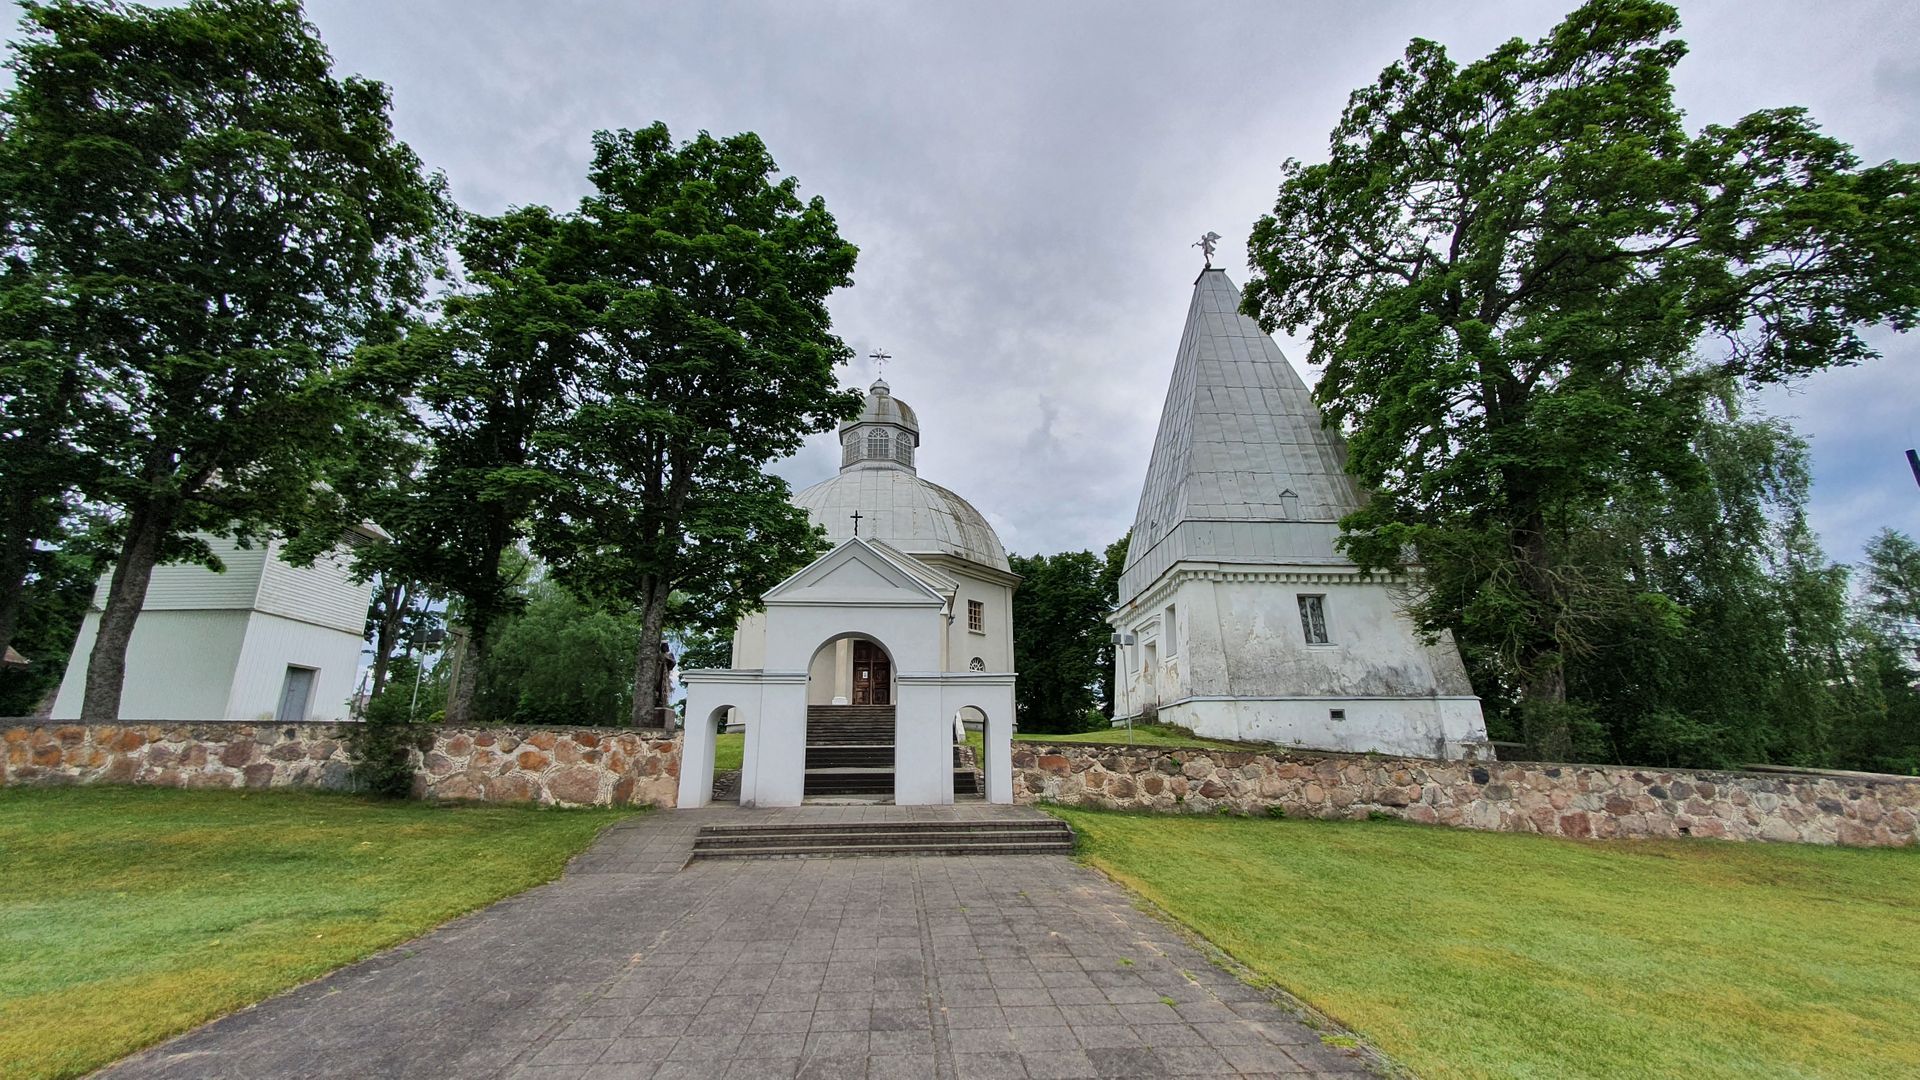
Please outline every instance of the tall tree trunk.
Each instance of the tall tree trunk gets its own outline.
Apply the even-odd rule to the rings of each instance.
[[[668,702],[661,700],[660,688],[662,669],[661,646],[670,590],[664,580],[654,576],[645,584],[642,607],[642,632],[636,659],[632,719],[633,726],[650,728],[670,726],[661,710],[668,706]]]
[[[4,656],[18,625],[34,542],[22,529],[18,535],[10,535],[0,553],[0,657]]]
[[[1551,761],[1569,761],[1573,756],[1573,741],[1566,701],[1565,658],[1558,633],[1566,599],[1555,575],[1543,517],[1536,511],[1525,518],[1514,539],[1520,580],[1529,594],[1532,620],[1531,637],[1521,648],[1519,668],[1523,682],[1521,706],[1525,738],[1538,758]]]
[[[369,698],[376,697],[381,693],[387,682],[395,637],[401,624],[407,593],[403,584],[382,584],[380,613],[375,625],[375,657],[371,674]]]
[[[96,639],[89,658],[80,720],[90,723],[109,723],[118,721],[126,667],[126,652],[162,546],[173,525],[173,513],[148,504],[133,511],[113,572]]]
[[[454,664],[443,721],[454,727],[476,723],[475,710],[479,678],[489,644],[487,619],[475,618],[465,627],[459,656]]]
[[[508,524],[497,515],[490,529],[492,540],[478,568],[478,579],[485,590],[466,596],[465,641],[450,683],[444,721],[450,725],[467,725],[476,722],[476,701],[479,679],[490,645],[491,626],[497,613],[506,608],[500,577],[501,562],[511,535]]]

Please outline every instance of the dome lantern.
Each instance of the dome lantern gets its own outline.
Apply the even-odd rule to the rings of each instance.
[[[876,379],[870,388],[862,411],[858,416],[840,424],[839,435],[843,450],[842,471],[858,468],[894,468],[914,472],[914,451],[920,443],[919,425],[914,410],[891,394],[889,385],[882,379]]]

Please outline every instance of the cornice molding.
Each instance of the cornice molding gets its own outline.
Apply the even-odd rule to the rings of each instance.
[[[1183,584],[1188,582],[1285,584],[1296,585],[1350,585],[1361,584],[1404,587],[1415,583],[1412,575],[1379,573],[1364,574],[1356,567],[1313,569],[1299,569],[1211,563],[1202,565],[1176,564],[1131,602],[1113,610],[1108,620],[1115,625],[1130,621],[1139,611],[1156,609]]]

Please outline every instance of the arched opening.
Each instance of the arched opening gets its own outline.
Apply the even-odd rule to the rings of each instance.
[[[873,637],[848,632],[826,640],[815,651],[808,668],[803,796],[807,801],[891,802],[895,788],[897,672],[891,651]]]
[[[724,705],[711,710],[706,721],[715,741],[709,786],[712,802],[738,804],[746,745],[745,725],[739,721],[740,712],[730,705]]]
[[[824,642],[815,652],[809,664],[807,702],[809,706],[892,707],[897,700],[895,678],[897,671],[890,651],[876,639],[856,634],[843,634]]]
[[[956,800],[985,798],[988,758],[985,749],[987,718],[985,711],[972,705],[959,708],[954,717],[954,792]]]

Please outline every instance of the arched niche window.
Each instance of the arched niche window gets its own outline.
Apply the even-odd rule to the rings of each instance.
[[[866,439],[866,456],[871,459],[884,459],[890,456],[890,445],[887,431],[883,429],[875,429],[868,432]]]
[[[969,671],[974,672],[985,672],[985,666],[983,658],[979,657],[974,657],[969,662]]]

